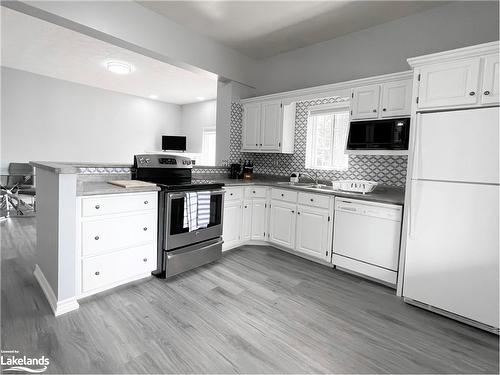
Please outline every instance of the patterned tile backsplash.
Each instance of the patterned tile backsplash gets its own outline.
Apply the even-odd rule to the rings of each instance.
[[[349,100],[345,98],[334,97],[321,99],[298,102],[296,104],[295,137],[294,154],[279,154],[245,153],[241,152],[242,126],[242,105],[238,103],[231,103],[230,160],[234,163],[240,160],[252,160],[254,165],[254,172],[262,174],[283,175],[289,175],[293,172],[305,172],[306,137],[307,131],[308,107],[316,105],[334,103]],[[383,184],[404,187],[406,178],[407,162],[407,156],[367,155],[350,155],[348,171],[333,171],[315,170],[321,180],[356,179],[372,180]]]

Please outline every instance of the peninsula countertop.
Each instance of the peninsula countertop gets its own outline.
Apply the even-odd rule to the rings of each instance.
[[[111,184],[105,181],[85,181],[77,183],[77,188],[76,192],[77,196],[84,196],[99,195],[112,194],[133,193],[144,192],[159,191],[160,189],[157,185],[143,186],[139,187],[127,188]]]

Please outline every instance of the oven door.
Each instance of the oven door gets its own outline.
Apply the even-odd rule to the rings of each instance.
[[[210,212],[209,223],[207,227],[194,230],[190,232],[188,227],[184,227],[184,209],[186,194],[185,192],[175,192],[167,193],[167,197],[165,204],[164,246],[164,250],[171,250],[190,245],[196,243],[216,238],[222,236],[223,217],[224,205],[224,190],[220,189],[211,191],[210,204]]]

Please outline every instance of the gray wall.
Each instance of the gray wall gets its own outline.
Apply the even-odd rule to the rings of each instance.
[[[180,134],[181,110],[180,106],[95,88],[42,76],[18,70],[2,67],[1,104],[1,168],[5,169],[9,162],[26,162],[31,160],[107,162],[132,163],[133,154],[161,149],[161,134]]]
[[[409,70],[406,58],[499,40],[499,2],[473,2],[456,2],[343,36],[324,42],[278,55],[261,62],[260,67],[261,79],[257,86],[259,94],[272,93],[332,83]]]
[[[202,153],[202,140],[203,128],[216,128],[216,108],[217,104],[216,100],[202,102],[183,105],[181,107],[181,127],[180,132],[187,136],[187,152],[196,153]]]

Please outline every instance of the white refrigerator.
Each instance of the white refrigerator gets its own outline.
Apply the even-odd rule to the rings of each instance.
[[[499,109],[497,107],[418,114],[416,123],[407,228],[407,238],[403,292],[403,297],[494,327],[499,328]]]

